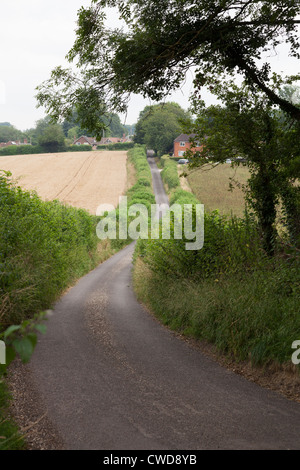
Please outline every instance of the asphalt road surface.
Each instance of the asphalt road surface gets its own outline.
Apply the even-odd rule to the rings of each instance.
[[[136,301],[131,285],[132,254],[135,246],[131,244],[84,277],[60,299],[47,322],[47,333],[40,338],[31,362],[30,367],[39,387],[39,392],[48,409],[48,416],[56,427],[67,449],[140,450],[257,449],[300,449],[300,405],[273,392],[265,389],[222,367],[164,328]],[[152,159],[150,160],[158,202],[163,202],[158,194],[165,198],[158,171]]]

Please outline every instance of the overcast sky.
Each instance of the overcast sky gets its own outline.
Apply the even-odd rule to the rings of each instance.
[[[35,126],[36,121],[46,115],[42,108],[36,108],[35,91],[36,86],[50,77],[51,70],[58,65],[66,65],[65,56],[72,46],[75,38],[77,12],[80,7],[90,5],[90,0],[13,0],[1,1],[1,18],[0,37],[1,41],[0,62],[0,122],[8,121],[19,129],[24,130]],[[132,124],[136,122],[140,111],[150,102],[143,99],[139,96],[134,96],[131,101],[126,120],[126,124]],[[183,88],[167,99],[178,102],[185,110],[189,106],[188,98],[192,88],[192,77],[190,73]],[[274,58],[273,62],[277,71],[284,70],[285,73],[297,73],[295,62],[281,55]],[[112,24],[116,19],[113,15],[111,19]]]

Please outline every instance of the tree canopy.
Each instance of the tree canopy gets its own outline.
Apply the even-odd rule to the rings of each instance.
[[[300,175],[300,122],[295,120],[271,104],[267,96],[263,92],[252,94],[250,88],[245,82],[238,87],[233,80],[221,81],[216,80],[214,84],[214,93],[222,100],[223,106],[217,105],[206,107],[204,103],[195,98],[193,111],[197,116],[196,120],[188,125],[189,131],[195,134],[192,144],[192,148],[186,152],[186,157],[190,159],[190,168],[203,166],[207,168],[223,162],[227,159],[233,159],[233,166],[240,164],[240,158],[249,167],[250,177],[245,188],[247,202],[257,215],[262,232],[264,247],[269,254],[273,253],[277,231],[276,226],[277,206],[280,201],[282,205],[281,221],[288,229],[291,241],[298,245],[300,241],[300,191],[296,183]],[[296,102],[298,90],[294,87],[285,87],[281,94]],[[202,149],[195,151],[197,139],[204,143]]]
[[[8,123],[2,123],[0,126],[0,142],[4,142],[13,141],[21,139],[24,135],[21,131],[15,128],[15,127]]]
[[[201,88],[212,74],[240,72],[252,87],[262,90],[268,98],[296,119],[300,120],[300,109],[268,87],[271,70],[269,64],[258,65],[264,54],[274,49],[281,43],[286,43],[292,56],[299,58],[299,41],[298,32],[300,5],[298,0],[283,0],[279,2],[251,0],[164,0],[92,0],[90,7],[79,9],[75,42],[67,57],[78,66],[79,73],[57,67],[52,73],[50,80],[40,85],[37,97],[39,104],[45,106],[48,113],[57,118],[68,114],[71,106],[75,106],[84,126],[100,132],[103,124],[96,115],[104,114],[108,111],[125,112],[130,93],[139,93],[156,101],[160,100],[172,90],[180,86],[187,70],[193,65],[196,69],[195,86]],[[116,7],[127,29],[110,29],[105,24],[107,7]]]
[[[56,123],[52,123],[50,117],[47,117],[38,121],[37,120],[35,134],[39,145],[43,148],[45,152],[57,152],[65,150],[65,137],[61,125]]]
[[[181,108],[177,103],[170,102],[150,106],[146,106],[140,114],[139,119],[136,125],[134,142],[141,144],[146,144],[148,148],[150,148],[161,155],[172,151],[174,139],[181,133],[182,123],[190,118],[190,114]]]
[[[64,120],[62,124],[63,130],[66,137],[78,137],[84,135],[94,137],[94,131],[82,127],[79,118],[78,114],[74,108],[69,118]],[[128,133],[126,128],[122,124],[119,116],[115,113],[107,113],[107,116],[99,116],[100,121],[102,118],[103,126],[103,131],[106,137],[111,136],[118,137],[122,137],[123,135]]]

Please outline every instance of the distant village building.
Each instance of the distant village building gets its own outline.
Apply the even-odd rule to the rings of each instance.
[[[74,140],[73,145],[89,145],[93,147],[95,147],[100,144],[98,143],[95,138],[91,137],[83,136],[80,137],[76,139],[75,137]]]
[[[16,146],[25,145],[30,145],[32,144],[27,142],[29,141],[25,138],[23,142],[19,141],[21,140],[16,141],[0,142],[0,148],[16,145]]]
[[[129,136],[125,136],[125,134],[123,134],[123,137],[105,137],[101,139],[100,144],[101,145],[107,145],[111,144],[120,143],[131,142],[132,140]]]
[[[132,138],[126,137],[124,133],[122,137],[103,137],[100,141],[96,141],[96,139],[92,137],[82,136],[76,139],[75,137],[73,144],[74,145],[90,145],[94,148],[95,148],[99,145],[107,145],[122,142],[130,142]]]
[[[190,140],[196,137],[196,134],[180,134],[174,141],[174,157],[178,157],[179,158],[184,156],[185,151],[191,147],[191,143]],[[203,146],[198,143],[197,142],[198,146],[193,149],[196,151],[201,151]]]

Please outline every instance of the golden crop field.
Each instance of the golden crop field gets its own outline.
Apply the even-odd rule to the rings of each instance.
[[[126,191],[127,173],[126,167],[127,157],[127,151],[91,151],[89,152],[74,152],[50,154],[6,156],[0,158],[0,170],[11,171],[13,177],[22,189],[33,190],[44,200],[52,200],[57,199],[66,204],[85,209],[94,215],[99,204],[111,204],[116,207],[119,202],[119,196]]]
[[[234,178],[240,185],[246,184],[249,174],[248,168],[243,166],[232,168],[230,164],[225,163],[212,168],[207,166],[202,169],[195,170],[188,172],[187,180],[190,186],[192,191],[205,207],[207,211],[218,209],[221,214],[233,214],[242,217],[245,206],[244,201],[244,194],[241,188],[235,186],[232,192],[229,189],[230,178]]]

